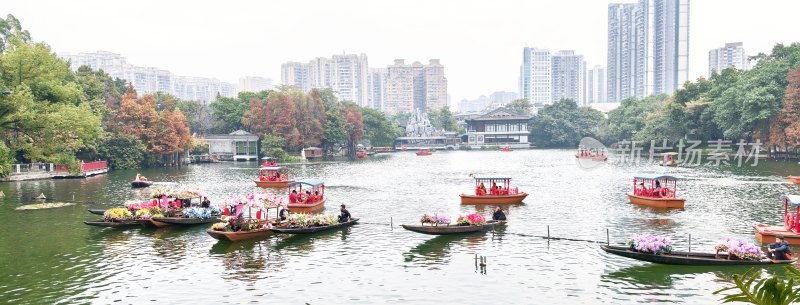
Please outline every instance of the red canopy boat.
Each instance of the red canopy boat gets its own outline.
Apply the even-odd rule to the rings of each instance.
[[[604,149],[590,149],[582,145],[578,147],[578,151],[575,155],[576,158],[589,159],[596,161],[607,161],[608,157],[608,152]]]
[[[786,177],[786,179],[795,184],[800,185],[800,176],[790,176]]]
[[[326,199],[325,196],[325,188],[324,181],[320,179],[304,179],[288,183],[290,200],[287,206],[291,212],[304,212],[316,210],[323,208]],[[291,199],[292,191],[297,191],[297,194],[294,200]],[[306,194],[305,191],[309,191],[311,195]]]
[[[276,167],[277,165],[277,159],[272,157],[263,157],[262,159],[261,166],[264,167]]]
[[[767,242],[773,242],[775,237],[780,236],[784,236],[786,241],[794,245],[800,244],[800,195],[782,195],[784,210],[784,222],[783,226],[771,226],[764,224],[758,224],[753,227],[756,231],[755,235],[762,243]]]
[[[288,168],[275,166],[276,167],[261,167],[259,171],[259,179],[255,181],[256,185],[259,187],[286,187],[292,180],[288,180]]]
[[[506,147],[501,147],[500,150],[502,152],[511,152],[513,149],[509,146],[504,146]]]
[[[634,177],[633,184],[633,191],[627,194],[631,203],[660,208],[684,208],[685,199],[679,198],[676,195],[677,186],[676,185],[678,178],[671,176],[638,175]]]
[[[507,177],[475,177],[475,189],[476,191],[474,195],[462,194],[460,195],[462,204],[508,204],[519,203],[526,198],[528,194],[524,192],[519,192],[517,187],[511,189],[510,184],[511,178]],[[484,185],[484,182],[491,184],[488,188]],[[501,185],[495,188],[498,182],[503,185]]]

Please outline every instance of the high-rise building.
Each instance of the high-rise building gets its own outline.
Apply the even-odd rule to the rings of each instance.
[[[430,110],[440,109],[448,105],[447,80],[444,74],[444,68],[438,59],[431,59],[428,65],[424,65],[418,62],[408,65],[401,59],[396,59],[393,65],[387,67],[386,93],[384,102],[381,110],[389,114],[404,112],[412,113],[417,109],[424,113]]]
[[[64,59],[70,61],[72,69],[77,70],[80,66],[85,65],[95,70],[103,70],[111,77],[125,80],[133,85],[139,95],[159,92],[168,93],[180,99],[206,102],[215,101],[217,94],[228,97],[236,97],[237,89],[234,84],[222,82],[218,79],[212,78],[177,76],[169,71],[156,68],[135,66],[127,63],[125,58],[119,54],[103,51],[98,51],[94,53],[71,53],[67,52],[57,54]]]
[[[281,84],[288,86],[294,86],[300,89],[304,92],[310,90],[309,71],[309,64],[305,64],[298,62],[286,62],[281,65]]]
[[[552,55],[552,63],[551,74],[552,78],[551,85],[551,91],[553,102],[559,101],[563,99],[569,99],[580,105],[585,103],[585,75],[586,71],[585,62],[582,55],[576,55],[574,51],[570,50],[559,51]]]
[[[605,92],[606,88],[606,71],[604,67],[599,65],[597,65],[592,68],[587,70],[586,79],[586,104],[603,103],[605,102],[607,97]]]
[[[520,69],[520,92],[521,98],[529,100],[535,107],[540,107],[552,103],[552,94],[551,87],[552,77],[551,73],[552,65],[552,57],[549,50],[525,47],[523,50],[523,62]]]
[[[585,62],[582,55],[575,54],[573,50],[558,51],[554,53],[546,49],[532,48],[525,47],[523,51],[523,58],[520,70],[520,94],[521,98],[529,100],[536,111],[546,105],[550,105],[563,99],[569,99],[579,104],[583,104],[585,97]]]
[[[369,101],[368,106],[374,109],[382,110],[384,106],[384,102],[386,98],[386,87],[388,76],[388,72],[387,68],[370,68],[369,71],[368,81],[369,95]]]
[[[497,91],[492,93],[489,97],[490,101],[495,102],[507,104],[517,99],[519,95],[515,92]]]
[[[272,88],[272,79],[262,77],[252,76],[244,76],[246,77],[239,78],[238,91],[243,92],[258,92],[268,90]]]
[[[726,43],[723,48],[709,50],[709,65],[708,76],[710,77],[715,71],[718,73],[725,69],[735,67],[736,69],[745,70],[749,69],[749,60],[744,50],[742,42],[737,42],[733,43]]]
[[[368,61],[366,54],[342,54],[334,55],[330,58],[320,57],[313,59],[306,64],[297,62],[287,62],[282,65],[281,78],[283,84],[295,86],[305,91],[315,88],[331,88],[340,100],[347,100],[365,106],[369,104],[368,69]]]
[[[671,93],[682,86],[688,79],[689,21],[689,0],[640,0],[635,4],[609,4],[608,15],[607,102],[618,102],[628,97],[643,98],[651,94]]]

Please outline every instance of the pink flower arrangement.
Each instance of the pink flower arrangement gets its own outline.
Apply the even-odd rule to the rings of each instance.
[[[764,256],[762,249],[758,246],[750,242],[739,240],[734,240],[727,238],[715,246],[715,250],[719,253],[720,252],[726,252],[735,256],[742,259],[753,260],[759,260]]]
[[[629,247],[630,247],[634,250],[641,252],[651,252],[654,254],[668,253],[672,252],[673,246],[672,247],[673,242],[668,238],[661,236],[655,235],[645,234],[632,237],[628,242]]]
[[[474,213],[473,214],[463,215],[459,216],[456,222],[459,225],[481,225],[485,223],[486,219],[482,216],[480,214]]]

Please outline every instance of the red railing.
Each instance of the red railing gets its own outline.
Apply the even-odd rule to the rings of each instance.
[[[107,167],[107,161],[103,160],[104,161],[96,161],[84,163],[81,164],[81,172],[86,172],[99,170],[108,168]]]

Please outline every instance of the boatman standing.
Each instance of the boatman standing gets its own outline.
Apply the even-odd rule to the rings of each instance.
[[[350,221],[351,217],[351,215],[347,209],[346,208],[344,204],[342,204],[340,209],[341,213],[339,216],[339,222],[342,223]]]
[[[768,245],[768,250],[767,257],[771,259],[778,260],[789,260],[790,258],[791,251],[789,247],[789,243],[785,241],[785,236],[776,236],[776,242]]]

